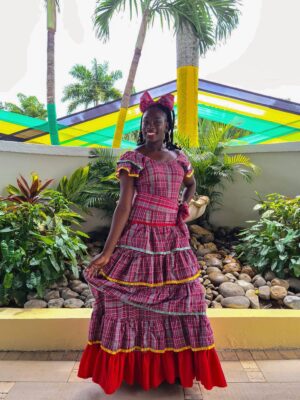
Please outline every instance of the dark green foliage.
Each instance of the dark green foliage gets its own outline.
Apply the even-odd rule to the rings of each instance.
[[[277,193],[267,195],[265,200],[259,197],[259,202],[253,209],[259,211],[260,217],[259,221],[246,221],[254,224],[249,228],[244,230],[240,233],[241,243],[236,248],[240,258],[258,269],[260,273],[270,270],[274,272],[278,277],[282,278],[290,276],[300,278],[300,196],[290,198]]]
[[[49,189],[39,191],[39,202],[20,201],[12,198],[0,201],[0,305],[12,305],[23,306],[29,292],[36,292],[39,296],[43,295],[45,289],[62,277],[67,268],[78,278],[78,262],[84,259],[87,253],[86,246],[81,239],[89,237],[82,232],[75,230],[72,226],[80,224],[82,217],[71,210],[69,201],[59,192]]]

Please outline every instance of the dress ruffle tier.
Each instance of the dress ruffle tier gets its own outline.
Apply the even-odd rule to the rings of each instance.
[[[138,383],[146,390],[157,387],[164,381],[172,383],[179,377],[183,387],[191,387],[195,378],[208,390],[215,386],[226,387],[227,383],[215,347],[213,334],[206,312],[205,290],[199,279],[201,273],[198,261],[189,243],[189,231],[183,220],[187,210],[178,206],[178,194],[183,177],[193,173],[190,163],[183,153],[173,162],[156,162],[135,151],[127,151],[117,163],[117,177],[122,168],[130,175],[136,177],[135,183],[137,192],[128,222],[109,261],[98,276],[86,279],[95,298],[89,330],[89,339],[81,359],[78,374],[82,378],[90,378],[102,387],[106,394],[113,394],[124,381],[130,384]]]

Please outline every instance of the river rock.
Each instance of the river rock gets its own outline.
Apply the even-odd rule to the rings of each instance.
[[[79,308],[83,307],[84,303],[82,300],[74,298],[70,298],[64,301],[64,307],[67,308]]]
[[[254,289],[254,285],[251,283],[244,280],[240,280],[240,279],[236,281],[237,284],[243,288],[246,293],[247,290]]]
[[[214,285],[218,285],[217,286],[224,282],[228,282],[230,280],[227,277],[220,272],[211,272],[208,277]]]
[[[47,302],[43,301],[45,300],[35,299],[33,299],[28,301],[24,304],[24,308],[47,308]]]
[[[252,279],[251,278],[248,274],[244,273],[240,273],[238,278],[239,280],[243,280],[250,283]]]
[[[45,301],[49,302],[49,301],[53,299],[57,299],[60,298],[60,294],[58,290],[52,290],[48,292],[44,297]]]
[[[93,308],[93,307],[95,300],[96,299],[90,299],[86,301],[84,305],[86,309],[87,308]]]
[[[60,298],[57,298],[49,300],[48,304],[48,308],[62,308],[64,303],[64,299]]]
[[[250,301],[250,307],[253,309],[259,309],[260,307],[259,302],[259,298],[256,293],[254,289],[250,289],[246,291],[246,296]]]
[[[292,278],[288,278],[287,280],[289,284],[289,288],[293,290],[297,293],[300,292],[300,279],[294,278],[296,277],[290,277]]]
[[[80,295],[76,292],[75,292],[68,288],[62,290],[61,296],[64,300],[73,299],[71,298],[76,298]]]
[[[285,299],[283,298],[287,296],[287,289],[281,286],[271,286],[270,288],[271,294],[271,298],[275,300],[280,300]]]
[[[239,272],[241,271],[241,267],[238,263],[234,262],[226,264],[225,263],[223,270],[224,275],[226,273],[230,273]]]
[[[287,295],[283,300],[284,304],[289,308],[297,310],[300,310],[300,297],[294,295],[292,296]]]
[[[271,286],[281,286],[285,288],[286,289],[290,288],[289,287],[289,282],[286,280],[281,279],[277,278],[274,278],[271,282]]]
[[[270,300],[270,287],[266,285],[265,285],[258,287],[258,294],[259,298],[261,298],[263,300]]]
[[[74,292],[81,293],[85,290],[88,289],[88,285],[85,283],[79,283],[81,284],[72,287],[72,289]]]
[[[86,297],[90,295],[91,293],[90,289],[88,288],[84,290],[83,290],[81,294],[82,296]]]
[[[220,269],[217,267],[213,267],[213,266],[211,267],[207,267],[206,272],[207,274],[214,273],[222,273]]]
[[[267,282],[266,281],[262,276],[258,276],[255,280],[255,278],[253,278],[253,283],[255,287],[258,287],[265,286]]]
[[[228,308],[241,309],[245,309],[249,308],[250,304],[250,301],[248,297],[242,296],[234,296],[232,297],[227,297],[222,300],[221,303],[222,306]]]
[[[217,268],[223,267],[222,261],[219,258],[215,257],[211,257],[206,260],[206,265],[209,267],[219,267]]]
[[[223,282],[219,287],[219,293],[224,297],[243,296],[245,293],[244,289],[242,287],[235,283],[227,282]]]
[[[212,242],[208,242],[210,243],[199,244],[197,248],[197,255],[199,255],[203,256],[207,254],[216,252],[218,251],[217,246]]]
[[[224,258],[223,262],[224,264],[235,263],[237,262],[236,259],[235,259],[231,256],[230,255],[226,255]]]
[[[202,227],[198,225],[194,224],[189,226],[190,232],[195,235],[197,239],[199,239],[204,243],[213,242],[214,238],[214,237],[213,233]]]
[[[237,276],[236,278],[233,274],[230,273],[226,273],[225,275],[230,281],[234,282],[237,280]]]
[[[223,308],[221,304],[222,303],[220,303],[216,301],[212,301],[211,306],[211,308],[221,308],[219,309]]]
[[[220,293],[215,299],[216,302],[222,302],[220,301],[224,298]]]
[[[246,265],[242,267],[241,272],[242,273],[248,274],[252,279],[255,275],[255,273],[252,267],[248,265]]]

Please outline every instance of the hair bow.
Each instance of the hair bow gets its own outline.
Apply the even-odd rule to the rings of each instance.
[[[141,97],[140,100],[140,109],[143,113],[151,106],[158,103],[166,107],[170,110],[172,110],[174,105],[174,96],[170,93],[167,94],[162,96],[156,101],[152,98],[148,91],[145,91]]]

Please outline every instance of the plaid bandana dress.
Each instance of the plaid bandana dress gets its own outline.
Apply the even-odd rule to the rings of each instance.
[[[90,378],[102,387],[107,395],[116,391],[125,380],[128,384],[138,383],[146,390],[157,387],[164,381],[172,383],[179,377],[183,387],[191,387],[195,378],[209,390],[214,386],[226,387],[227,383],[215,347],[213,333],[206,313],[205,290],[198,278],[201,273],[198,261],[189,243],[190,236],[188,228],[184,221],[178,203],[180,189],[184,176],[192,176],[194,171],[185,153],[180,150],[176,159],[165,161],[154,160],[135,150],[123,153],[117,162],[116,177],[123,168],[134,178],[135,194],[130,215],[111,257],[98,276],[86,279],[95,298],[89,329],[89,339],[80,361],[78,376],[82,378]]]

